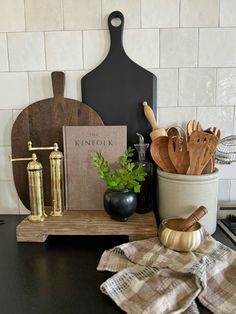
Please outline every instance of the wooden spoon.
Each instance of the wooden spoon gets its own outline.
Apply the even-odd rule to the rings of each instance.
[[[173,137],[174,136],[179,136],[179,137],[181,136],[180,132],[177,127],[171,127],[167,129],[167,134],[169,138]]]
[[[152,109],[145,100],[143,103],[144,111],[144,113],[152,128],[152,132],[150,134],[151,140],[153,140],[160,136],[166,136],[167,134],[165,129],[163,128],[159,128],[157,123],[156,120],[154,113]]]
[[[160,136],[151,142],[150,148],[150,152],[153,159],[160,168],[161,170],[172,173],[176,173],[176,170],[173,164],[170,159],[168,151],[168,144],[169,138],[166,136]]]
[[[186,174],[190,164],[189,156],[189,152],[187,150],[187,146],[186,139],[179,136],[171,136],[173,137],[169,138],[168,145],[168,151],[169,157],[175,168],[178,174]]]
[[[201,174],[206,165],[215,152],[218,141],[218,139],[215,135],[211,134],[201,131],[193,131],[190,136],[189,140],[187,144],[187,148],[189,152],[190,162],[190,166],[188,172],[188,174],[197,175]]]

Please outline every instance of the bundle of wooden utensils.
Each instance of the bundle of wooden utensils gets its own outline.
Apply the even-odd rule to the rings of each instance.
[[[190,120],[187,124],[185,134],[181,134],[180,130],[176,127],[172,127],[168,129],[159,128],[151,107],[145,102],[143,101],[144,113],[152,128],[150,135],[152,142],[150,146],[150,152],[153,159],[160,169],[166,172],[182,174],[197,175],[211,173],[215,171],[215,153],[217,145],[220,139],[220,130],[215,127],[210,127],[204,130],[199,122],[195,120]]]

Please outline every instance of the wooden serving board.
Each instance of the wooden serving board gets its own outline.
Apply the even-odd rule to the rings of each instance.
[[[51,146],[56,142],[59,146],[59,150],[63,152],[63,136],[62,125],[75,126],[103,125],[103,122],[98,113],[84,103],[74,99],[64,98],[64,94],[65,76],[63,72],[52,72],[51,76],[52,80],[53,93],[53,97],[36,102],[28,106],[22,111],[14,122],[11,135],[12,153],[13,158],[26,157],[30,157],[32,152],[28,152],[28,141],[32,141],[33,146],[42,146],[46,147]],[[22,203],[30,210],[27,172],[26,167],[28,162],[13,162],[13,174],[15,186]],[[42,163],[43,167],[43,177],[45,205],[50,206],[51,201],[50,188],[50,176],[49,157],[50,151],[36,151],[38,161]]]
[[[127,235],[130,241],[143,239],[157,236],[157,226],[153,211],[142,215],[136,213],[129,218],[127,222],[121,222],[113,220],[109,217],[105,211],[100,210],[92,211],[80,210],[78,211],[68,211],[61,217],[48,216],[44,222],[36,223],[32,223],[26,218],[18,225],[16,230],[17,242],[44,242],[49,235]]]
[[[111,13],[108,19],[108,25],[110,33],[111,43],[109,53],[101,64],[83,77],[81,82],[82,90],[82,101],[86,103],[98,112],[106,125],[127,125],[128,137],[128,146],[138,142],[138,138],[136,132],[140,133],[144,136],[146,141],[149,142],[149,134],[151,130],[150,126],[144,115],[143,110],[142,102],[146,100],[156,113],[156,78],[154,74],[148,71],[137,64],[128,57],[123,47],[122,38],[124,23],[124,17],[121,12],[116,11]],[[112,19],[119,18],[122,23],[116,27],[112,25]]]

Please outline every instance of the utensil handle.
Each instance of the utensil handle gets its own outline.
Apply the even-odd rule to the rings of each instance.
[[[110,33],[110,39],[111,41],[109,54],[114,55],[120,54],[121,53],[125,53],[124,51],[122,39],[123,38],[124,18],[123,14],[119,11],[115,11],[111,13],[108,18],[108,25]],[[120,25],[116,26],[112,25],[112,20],[115,19],[119,19],[120,21]]]
[[[144,113],[152,128],[152,130],[154,130],[158,129],[158,125],[156,121],[156,119],[154,113],[152,109],[145,100],[143,103],[144,111]]]
[[[64,72],[56,71],[55,71],[51,73],[51,75],[52,85],[54,98],[59,97],[64,97],[65,78],[65,76]]]
[[[178,228],[178,230],[183,231],[187,231],[190,227],[204,216],[208,211],[206,207],[202,206],[201,206],[195,210],[190,216],[181,222]]]

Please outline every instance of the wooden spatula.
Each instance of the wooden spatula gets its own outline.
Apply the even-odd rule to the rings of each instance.
[[[201,174],[206,165],[215,152],[218,141],[218,140],[217,136],[201,131],[193,131],[190,136],[187,144],[187,148],[189,152],[190,164],[189,171],[188,169],[188,174],[197,175]]]
[[[169,157],[175,168],[178,174],[186,174],[190,164],[189,157],[189,153],[187,150],[187,146],[186,139],[179,136],[171,136],[173,137],[169,138],[168,145],[168,151]]]
[[[151,142],[150,148],[150,152],[153,159],[160,168],[161,170],[172,173],[176,173],[176,170],[173,164],[170,159],[168,151],[168,144],[169,138],[166,136],[160,136]]]

